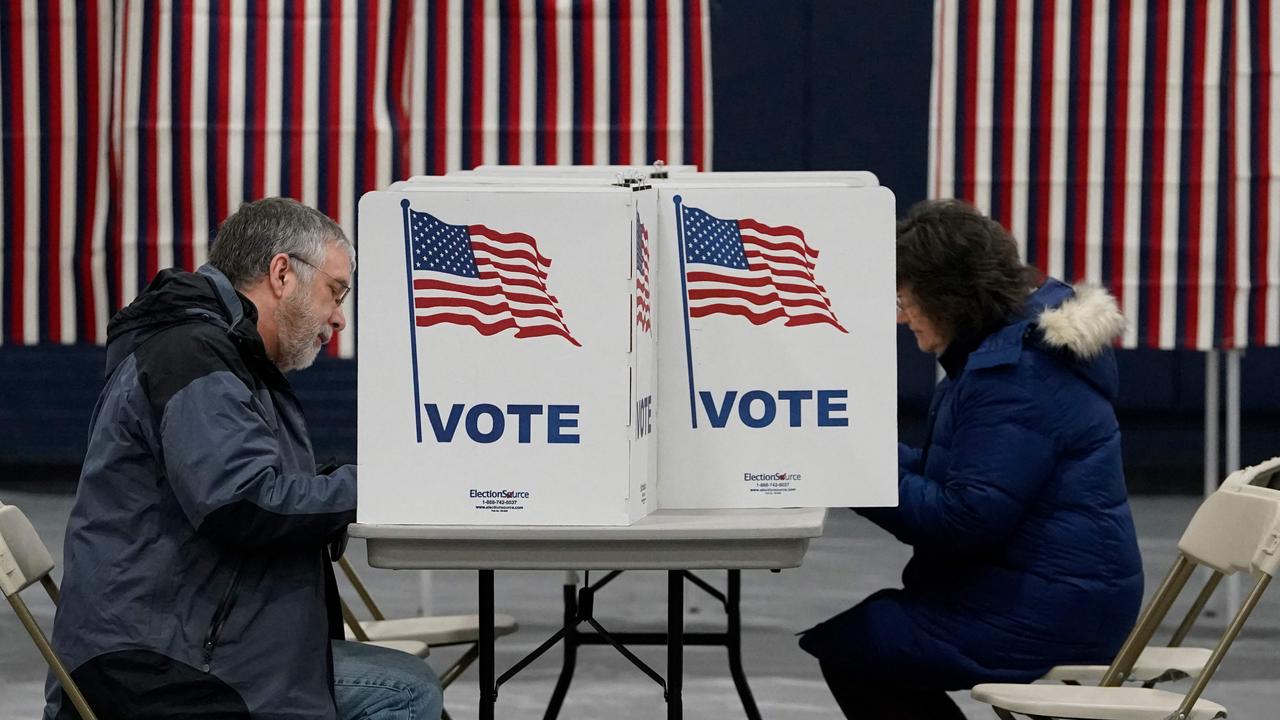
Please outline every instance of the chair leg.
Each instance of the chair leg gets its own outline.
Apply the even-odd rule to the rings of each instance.
[[[441,674],[440,679],[442,689],[446,688],[464,672],[478,657],[478,646],[473,643],[463,655]]]
[[[1002,720],[1016,720],[1016,716],[1012,712],[1002,708],[991,706],[996,715]],[[1028,715],[1027,717],[1031,720],[1054,720],[1056,719],[1037,715]]]
[[[1112,687],[1121,685],[1127,678],[1142,649],[1146,647],[1156,630],[1167,614],[1174,600],[1192,574],[1194,564],[1184,555],[1180,553],[1155,594],[1141,613],[1134,627],[1101,680],[1098,684],[1103,687]]]
[[[1200,592],[1167,644],[1170,647],[1180,647],[1193,625],[1202,612],[1208,600],[1215,590],[1224,576],[1220,571],[1214,571]]]
[[[346,557],[342,557],[338,561],[340,567],[359,597],[370,613],[374,620],[385,620],[385,617],[371,596],[366,587]]]
[[[16,594],[8,597],[12,607],[33,640],[63,689],[83,720],[96,720],[96,716],[89,708],[86,700],[71,678],[65,667],[56,655],[24,602]]]
[[[362,642],[366,642],[370,639],[345,601],[339,598],[339,603],[342,616],[347,627],[352,633],[355,640]]]
[[[52,601],[55,606],[59,605],[60,597],[60,592],[58,586],[50,576],[46,575],[40,581]]]
[[[1227,651],[1238,635],[1245,622],[1260,600],[1271,580],[1271,576],[1264,573],[1260,577],[1241,608],[1231,620],[1200,674],[1195,680],[1173,717],[1185,718],[1190,716],[1192,709],[1219,666]]]

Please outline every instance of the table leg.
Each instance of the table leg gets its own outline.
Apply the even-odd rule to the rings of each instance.
[[[666,684],[667,714],[668,720],[679,720],[682,716],[682,687],[683,665],[684,573],[680,571],[668,571],[668,628],[667,637],[668,659]]]
[[[726,606],[727,624],[727,633],[726,644],[731,674],[745,711],[748,720],[762,720],[755,702],[743,668],[741,651],[740,570],[729,570]]]
[[[479,712],[480,720],[493,720],[494,716],[496,697],[494,651],[495,636],[494,631],[494,570],[480,570],[478,574],[479,598],[479,666],[480,701]]]
[[[576,573],[568,572],[563,587],[564,622],[563,653],[562,668],[544,716],[544,720],[555,720],[562,706],[575,670],[579,636],[577,630],[578,619]]]

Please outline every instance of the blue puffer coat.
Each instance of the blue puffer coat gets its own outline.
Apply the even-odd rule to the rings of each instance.
[[[863,514],[915,549],[903,575],[903,590],[882,590],[855,607],[804,633],[802,648],[862,679],[953,690],[984,682],[1035,680],[1057,663],[1108,663],[1134,622],[1142,598],[1142,568],[1122,473],[1119,429],[1111,404],[1117,390],[1117,369],[1108,343],[1124,329],[1113,299],[1101,289],[1074,289],[1054,279],[1031,295],[1021,317],[985,338],[938,386],[930,408],[928,445],[921,451],[899,446],[899,507],[862,510]]]

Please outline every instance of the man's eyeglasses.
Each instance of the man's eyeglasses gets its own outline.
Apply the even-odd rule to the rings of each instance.
[[[323,275],[333,282],[340,286],[341,290],[333,293],[334,300],[337,305],[341,306],[351,290],[351,286],[347,283],[331,275],[314,264],[295,254],[289,253],[288,257],[310,267]]]

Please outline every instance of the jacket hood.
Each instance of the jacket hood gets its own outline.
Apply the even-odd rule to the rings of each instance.
[[[205,322],[221,328],[240,341],[256,344],[265,359],[265,350],[256,331],[257,312],[253,303],[237,293],[225,275],[212,266],[206,264],[193,273],[171,268],[160,271],[135,300],[114,315],[108,325],[106,373],[110,375],[120,363],[156,333],[176,325],[193,322]]]
[[[970,357],[968,368],[991,367],[1015,361],[1025,344],[1033,345],[1057,357],[1069,365],[1071,369],[1109,398],[1114,399],[1118,390],[1118,374],[1111,348],[1112,342],[1121,337],[1127,327],[1114,299],[1105,289],[1091,286],[1073,287],[1056,279],[1050,278],[1029,296],[1018,319],[989,336]]]
[[[1083,285],[1074,288],[1056,279],[1050,279],[1028,298],[1025,311],[1033,326],[1028,339],[1068,363],[1072,370],[1113,401],[1119,390],[1118,372],[1110,345],[1125,332],[1125,321],[1114,298],[1103,288]]]
[[[1053,349],[1066,351],[1082,360],[1091,360],[1097,357],[1117,339],[1123,336],[1125,329],[1125,321],[1114,298],[1103,288],[1091,286],[1079,286],[1074,289],[1074,294],[1061,301],[1059,305],[1043,307],[1036,320],[1036,326],[1040,333],[1043,346]],[[1063,288],[1071,289],[1057,281],[1052,281]]]

